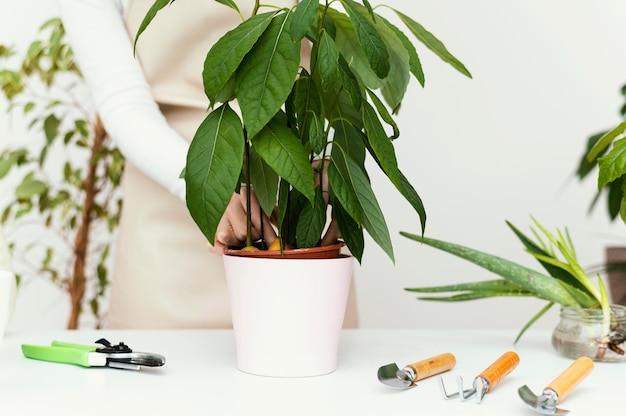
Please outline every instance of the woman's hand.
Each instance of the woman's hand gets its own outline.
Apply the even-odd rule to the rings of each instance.
[[[233,194],[225,212],[217,227],[214,246],[209,246],[210,251],[216,254],[223,254],[224,249],[230,247],[244,247],[246,244],[247,224],[246,217],[246,204],[247,188],[242,186],[239,194]],[[250,194],[251,203],[252,231],[251,236],[253,241],[261,239],[262,233],[265,240],[269,246],[277,237],[276,232],[272,226],[270,220],[262,211],[258,201],[253,191]]]

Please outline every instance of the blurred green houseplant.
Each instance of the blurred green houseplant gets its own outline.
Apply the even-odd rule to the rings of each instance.
[[[626,224],[626,120],[622,122],[607,130],[594,134],[587,139],[586,147],[580,159],[576,173],[577,177],[581,181],[597,171],[597,185],[598,191],[592,201],[590,209],[594,208],[603,195],[606,195],[608,216],[612,222],[619,216]],[[626,102],[619,111],[622,118],[626,119]],[[621,93],[626,99],[626,84],[621,89]]]
[[[36,132],[36,141],[22,146],[6,148],[0,153],[0,179],[5,197],[8,188],[13,196],[1,212],[1,220],[5,227],[14,258],[16,273],[20,278],[36,275],[47,278],[69,295],[71,308],[66,328],[78,329],[81,312],[86,308],[90,310],[99,326],[103,317],[101,301],[105,298],[108,281],[107,259],[111,250],[112,236],[117,226],[121,204],[121,195],[118,189],[124,162],[120,152],[112,146],[98,117],[85,97],[85,88],[79,68],[74,64],[72,50],[64,41],[64,30],[60,20],[55,18],[42,24],[38,37],[31,43],[22,59],[16,62],[16,51],[10,45],[0,45],[0,87],[9,104],[7,111],[12,114],[21,113],[30,130]],[[26,243],[19,234],[36,236]]]

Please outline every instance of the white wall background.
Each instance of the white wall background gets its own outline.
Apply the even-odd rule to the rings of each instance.
[[[427,235],[452,241],[537,267],[504,222],[509,219],[523,231],[529,231],[531,214],[550,229],[568,227],[583,266],[602,262],[606,245],[624,245],[624,224],[609,224],[603,205],[590,216],[586,214],[594,188],[593,179],[581,185],[572,176],[587,137],[619,122],[618,108],[624,103],[618,90],[626,80],[626,56],[624,52],[626,4],[623,0],[526,0],[522,2],[503,2],[499,0],[463,0],[413,1],[387,0],[388,4],[412,16],[441,39],[452,53],[464,62],[473,75],[472,81],[462,76],[422,47],[418,49],[426,75],[426,89],[413,84],[398,118],[402,136],[396,144],[400,166],[422,195],[428,214]],[[366,242],[365,258],[356,275],[362,328],[498,327],[518,329],[544,304],[533,299],[494,299],[452,304],[417,301],[414,294],[403,291],[405,287],[426,286],[494,278],[474,265],[401,237],[399,231],[419,233],[418,218],[383,177],[373,177],[374,185],[382,196],[380,201],[394,239],[397,263],[393,265],[371,241]],[[35,281],[20,290],[12,329],[64,328],[67,310],[65,296],[45,282]],[[0,0],[0,42],[24,45],[34,37],[40,24],[55,13],[54,3],[48,0]],[[25,140],[29,135],[17,119],[10,123],[0,102],[0,148]],[[535,325],[546,328],[554,326],[556,310]],[[8,191],[0,182],[0,201],[4,201]]]

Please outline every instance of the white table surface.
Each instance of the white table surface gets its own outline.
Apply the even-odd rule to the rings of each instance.
[[[380,415],[537,415],[517,395],[517,387],[526,384],[537,394],[573,361],[557,356],[550,344],[550,333],[545,331],[529,331],[517,345],[513,345],[516,331],[473,331],[367,330],[346,330],[342,333],[338,369],[332,374],[306,378],[270,378],[243,373],[236,368],[233,333],[229,330],[71,331],[6,333],[0,348],[0,415],[153,415]],[[455,389],[457,375],[462,375],[467,385],[494,360],[510,349],[520,355],[520,365],[478,405],[475,401],[443,400],[436,377],[421,380],[413,389],[396,390],[377,381],[377,369],[382,365],[394,362],[400,366],[446,352],[454,353],[458,365],[442,375],[449,389]],[[21,343],[48,345],[53,339],[89,345],[101,337],[115,343],[122,341],[135,350],[160,353],[166,356],[166,365],[159,368],[143,368],[139,371],[83,367],[32,360],[22,356]],[[600,412],[620,413],[626,388],[626,363],[597,363],[594,370],[559,406],[570,410],[572,415],[590,415]]]

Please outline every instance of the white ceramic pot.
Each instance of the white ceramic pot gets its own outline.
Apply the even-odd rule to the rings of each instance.
[[[336,371],[339,340],[343,323],[353,269],[354,258],[349,256],[332,259],[318,259],[296,260],[252,258],[224,255],[226,275],[231,304],[233,325],[236,343],[237,366],[241,371],[258,375],[282,377],[302,377],[326,374]]]

